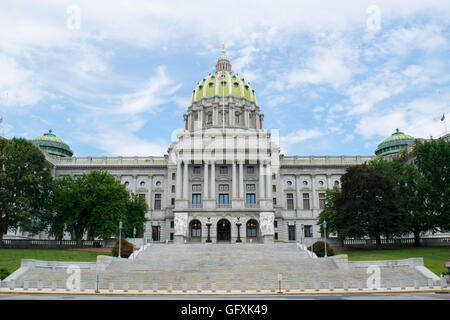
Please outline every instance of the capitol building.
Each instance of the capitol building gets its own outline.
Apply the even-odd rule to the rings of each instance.
[[[194,88],[188,109],[184,117],[184,130],[178,134],[177,141],[169,146],[167,154],[163,156],[133,157],[74,157],[71,148],[51,132],[32,141],[44,151],[53,168],[52,175],[56,178],[67,176],[77,177],[94,170],[106,170],[127,186],[128,190],[145,198],[149,208],[145,230],[145,242],[203,243],[232,242],[256,243],[295,242],[302,238],[321,237],[317,219],[324,206],[326,189],[340,185],[340,178],[346,171],[346,167],[371,161],[376,156],[285,156],[280,154],[279,147],[271,138],[271,134],[264,128],[264,115],[258,103],[256,94],[248,81],[233,71],[230,62],[223,51],[217,63],[215,72],[203,77]],[[393,152],[397,141],[411,143],[413,138],[396,132],[377,150]]]

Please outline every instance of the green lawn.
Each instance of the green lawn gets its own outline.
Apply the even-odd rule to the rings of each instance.
[[[374,250],[366,249],[340,250],[336,250],[334,254],[347,254],[350,261],[360,261],[365,260],[369,261],[374,260],[387,260],[402,259],[418,257],[424,257],[424,265],[436,274],[440,276],[443,273],[447,271],[444,264],[446,259],[450,259],[450,247],[429,247],[427,248],[411,248],[389,249],[372,249]]]
[[[54,261],[90,261],[95,262],[98,255],[111,255],[111,250],[105,251],[90,251],[75,249],[0,249],[0,269],[5,268],[11,273],[20,267],[21,259],[30,259]]]

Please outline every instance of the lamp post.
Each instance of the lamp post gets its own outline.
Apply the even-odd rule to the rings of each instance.
[[[122,221],[120,221],[119,226],[119,247],[118,258],[121,258],[121,237],[122,225]]]
[[[239,243],[243,241],[240,238],[240,228],[241,224],[240,221],[240,217],[237,217],[237,221],[236,225],[238,229],[238,236],[236,242]]]
[[[327,236],[326,229],[327,225],[326,220],[324,220],[322,226],[323,224],[324,231],[325,247],[325,258],[327,258]]]
[[[304,237],[304,224],[301,224],[301,243],[303,246],[304,239],[303,241]]]
[[[207,231],[207,238],[206,243],[211,243],[212,241],[210,237],[210,229],[211,225],[210,221],[210,217],[207,218],[207,223],[206,225],[208,230]]]

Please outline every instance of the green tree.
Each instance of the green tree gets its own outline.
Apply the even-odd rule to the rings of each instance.
[[[407,218],[403,211],[398,209],[398,202],[395,191],[393,193],[394,185],[391,178],[364,164],[362,165],[349,167],[341,179],[342,183],[342,188],[340,193],[336,199],[336,212],[338,212],[336,223],[340,237],[361,237],[368,236],[376,239],[377,246],[381,244],[381,236],[389,237],[403,234],[407,230],[406,225]]]
[[[136,194],[131,193],[129,198],[126,204],[126,213],[125,217],[126,223],[124,221],[124,226],[123,233],[125,237],[133,237],[133,229],[136,228],[136,234],[138,235],[144,233],[144,229],[145,225],[143,224],[148,220],[145,218],[145,214],[148,210],[148,206],[145,198],[140,196]]]
[[[336,200],[340,194],[340,189],[336,186],[334,186],[333,189],[327,189],[326,191],[325,204],[324,208],[319,215],[317,225],[319,225],[321,233],[325,233],[324,232],[322,225],[325,220],[327,223],[327,234],[337,232],[339,237],[339,213],[336,207]]]
[[[55,184],[55,208],[56,214],[54,217],[51,232],[58,237],[62,235],[64,231],[73,233],[79,246],[86,232],[88,239],[100,238],[105,239],[110,237],[119,233],[119,221],[123,222],[123,231],[128,233],[131,228],[131,235],[134,226],[140,233],[143,229],[143,225],[147,208],[145,201],[135,195],[129,194],[124,185],[117,181],[112,175],[105,171],[93,171],[78,178],[65,177],[59,180]]]
[[[411,156],[405,148],[397,157],[394,157],[390,162],[382,158],[378,158],[370,162],[369,166],[382,173],[391,177],[394,184],[394,191],[399,202],[398,208],[403,211],[407,217],[406,223],[408,230],[414,234],[415,242],[415,246],[420,246],[420,233],[426,231],[435,229],[432,219],[432,217],[425,207],[424,191],[427,185],[426,181],[417,168],[411,161]]]
[[[52,197],[51,188],[52,180],[50,163],[46,160],[43,154],[35,145],[23,138],[14,138],[10,140],[0,138],[0,240],[2,240],[4,235],[9,229],[14,230],[20,230],[34,234],[46,229],[51,219],[51,207]]]
[[[422,190],[425,199],[424,204],[427,211],[431,214],[433,225],[437,228],[449,230],[450,228],[450,142],[440,138],[440,139],[428,141],[416,141],[412,154],[414,163],[426,182]]]

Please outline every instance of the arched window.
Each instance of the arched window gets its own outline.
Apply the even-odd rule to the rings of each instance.
[[[256,238],[258,234],[257,230],[258,226],[257,220],[251,219],[247,222],[246,227],[246,234],[247,238]]]

